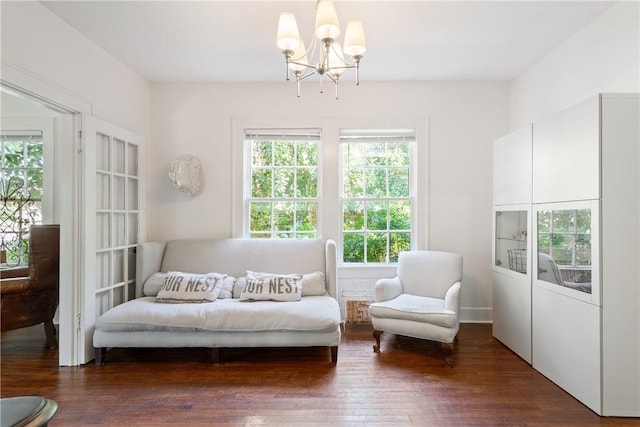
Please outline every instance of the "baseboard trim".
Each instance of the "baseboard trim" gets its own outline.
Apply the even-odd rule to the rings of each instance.
[[[461,323],[492,323],[492,307],[461,307],[460,318]]]

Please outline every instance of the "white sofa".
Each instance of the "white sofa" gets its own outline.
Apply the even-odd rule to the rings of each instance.
[[[336,245],[332,240],[306,239],[184,239],[165,242],[148,242],[138,245],[136,268],[136,298],[108,310],[98,319],[93,337],[96,366],[105,363],[106,349],[114,347],[202,347],[211,349],[212,362],[219,363],[220,347],[297,347],[326,346],[330,348],[332,363],[337,363],[337,352],[341,337],[341,316],[337,300],[336,263]],[[282,274],[324,272],[326,295],[308,295],[303,285],[301,298],[295,302],[261,301],[248,302],[238,299],[241,280],[237,281],[233,292],[234,298],[217,298],[214,302],[169,304],[154,301],[159,287],[151,282],[162,277],[161,273],[176,271],[200,274],[214,272],[238,278],[245,276],[248,270]]]

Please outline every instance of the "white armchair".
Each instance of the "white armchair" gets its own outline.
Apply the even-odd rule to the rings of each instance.
[[[400,253],[396,277],[389,279],[379,279],[375,286],[375,302],[371,304],[369,309],[376,343],[373,347],[375,353],[380,351],[380,339],[383,331],[400,335],[440,342],[448,365],[453,367],[453,345],[459,330],[459,301],[463,260],[461,255],[447,252],[429,251],[407,251]]]

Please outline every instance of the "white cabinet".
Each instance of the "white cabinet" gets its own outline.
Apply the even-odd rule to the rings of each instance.
[[[532,163],[531,153],[532,147],[532,128],[528,126],[496,140],[493,145],[493,204],[498,205],[531,203]]]
[[[494,145],[494,240],[493,246],[494,310],[494,335],[545,375],[597,413],[608,416],[640,416],[640,99],[637,94],[601,94],[535,123],[532,128],[530,187],[524,178],[514,179],[515,171],[507,172],[515,162],[508,153],[517,151],[517,142],[508,150],[501,150],[501,141]],[[518,203],[517,211],[528,211],[528,274],[519,274],[505,267],[503,260],[506,246],[499,239],[498,217],[511,208],[500,204]],[[515,181],[524,186],[519,191],[510,187]],[[525,202],[521,196],[529,191],[530,199]],[[530,350],[527,354],[526,341],[530,336]],[[507,184],[495,182],[503,179],[511,179]],[[495,163],[510,161],[508,166]]]
[[[496,140],[493,145],[493,242],[492,246],[493,306],[493,335],[527,362],[531,363],[531,264],[530,260],[531,246],[531,236],[532,146],[532,130],[529,126]]]

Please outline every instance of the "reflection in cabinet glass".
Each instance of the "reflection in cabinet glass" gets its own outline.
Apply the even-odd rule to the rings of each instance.
[[[496,211],[495,221],[495,265],[504,268],[523,274],[527,274],[527,211],[523,210],[509,211]]]
[[[537,238],[538,256],[538,279],[554,284],[591,294],[592,286],[591,213],[591,209],[569,209],[567,210],[540,210],[537,214],[537,226],[538,234]]]

